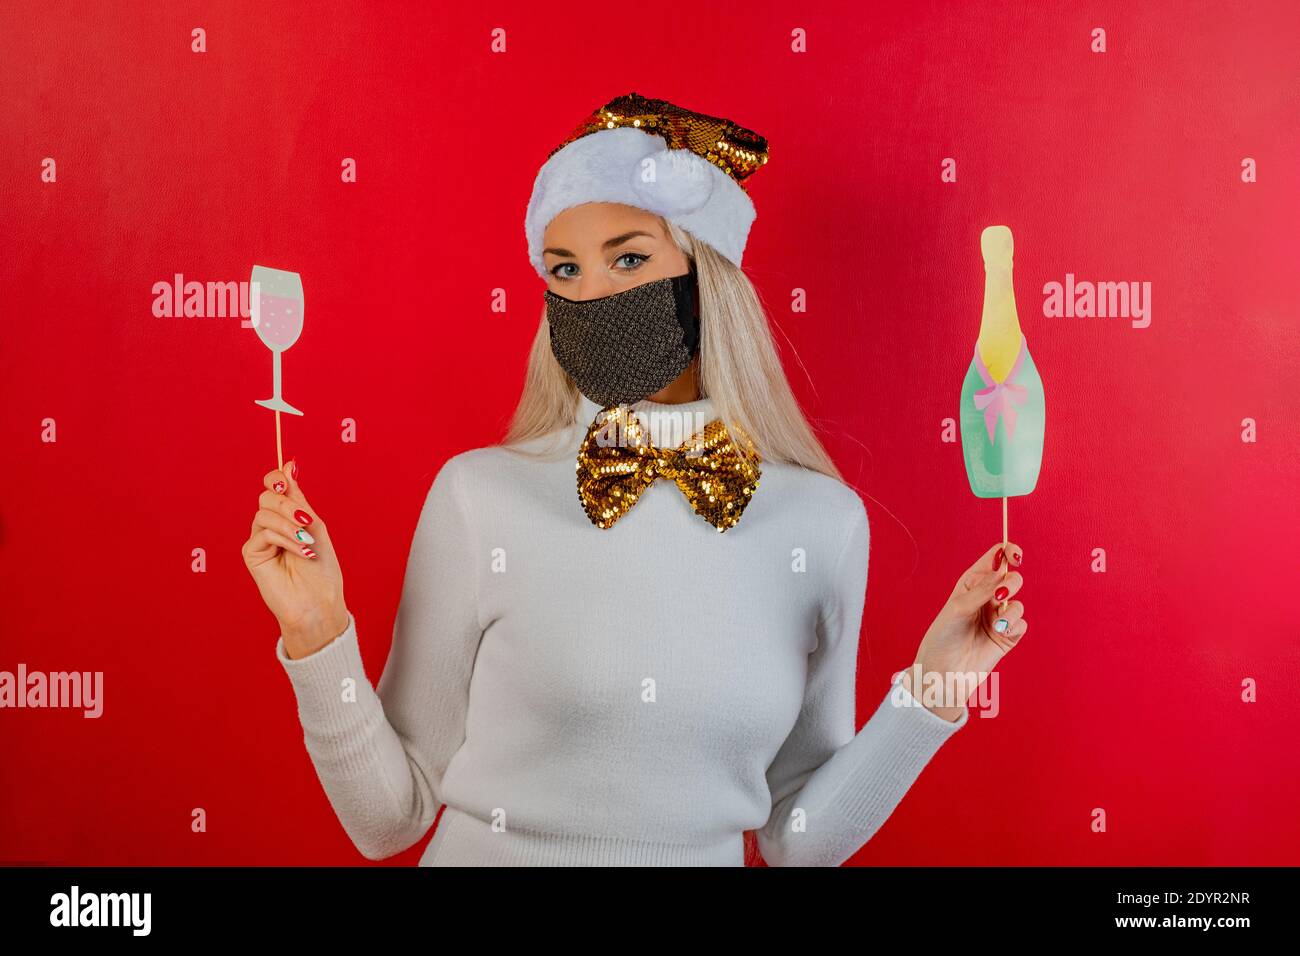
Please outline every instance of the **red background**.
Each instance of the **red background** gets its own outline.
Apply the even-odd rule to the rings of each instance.
[[[978,327],[983,287],[978,234],[989,223],[1013,228],[1019,318],[1044,381],[1049,411],[1043,475],[1033,496],[1011,500],[1011,539],[1025,548],[1026,640],[1000,664],[1000,714],[972,720],[939,754],[855,864],[1294,864],[1300,861],[1297,610],[1297,214],[1300,208],[1300,13],[1279,3],[1032,3],[565,5],[9,3],[0,12],[0,293],[4,468],[0,472],[0,669],[105,671],[104,717],[65,710],[0,710],[0,860],[98,864],[363,863],[335,818],[304,749],[290,686],[273,655],[277,629],[239,555],[275,452],[268,350],[236,319],[155,318],[154,282],[247,280],[253,262],[301,272],[308,306],[306,332],[284,358],[285,395],[306,417],[284,416],[285,455],[299,457],[304,491],[332,527],[371,680],[383,668],[414,522],[434,471],[452,453],[497,441],[518,396],[543,287],[527,261],[521,222],[535,172],[551,147],[594,107],[630,90],[732,118],[770,138],[772,160],[750,186],[758,211],[744,265],[772,312],[793,386],[870,510],[873,542],[860,669],[859,720],[866,720],[966,566],[1002,535],[1000,504],[971,495],[957,445],[942,443]],[[1041,287],[1070,272],[1080,280],[1152,282],[1152,320],[1043,318]],[[1090,30],[1105,27],[1109,52],[1090,52]],[[793,288],[808,290],[808,312],[788,311]],[[340,161],[357,159],[358,182],[340,182]],[[191,833],[192,808],[207,809],[208,832]],[[207,53],[190,52],[193,27],[207,29]],[[1259,182],[1241,182],[1243,157],[1258,161]],[[492,289],[506,289],[508,313],[489,311]],[[1258,443],[1240,441],[1243,417],[1258,422]],[[58,183],[40,181],[44,157],[57,159]],[[958,182],[939,181],[944,157],[957,160]],[[794,28],[807,30],[808,53],[790,52]],[[1093,548],[1106,549],[1108,573],[1090,571]],[[489,51],[494,27],[506,29],[507,53]],[[39,440],[45,417],[57,420],[57,444]],[[358,442],[340,441],[342,419],[357,421]],[[1258,703],[1240,701],[1246,677],[1258,681]],[[190,571],[194,547],[207,550],[207,572]],[[1107,832],[1091,832],[1092,809],[1106,809]],[[389,863],[414,864],[425,841]]]

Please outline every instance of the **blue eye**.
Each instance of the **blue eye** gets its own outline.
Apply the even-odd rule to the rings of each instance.
[[[617,262],[627,258],[632,258],[638,260],[634,265],[630,267],[628,271],[639,267],[643,262],[648,261],[650,257],[646,255],[631,252],[620,255],[615,261]]]
[[[620,266],[621,271],[634,271],[651,258],[651,255],[630,252],[619,255],[614,261],[616,265],[624,260],[630,259],[634,260],[631,265]],[[556,265],[550,272],[556,279],[563,280],[574,278],[576,273],[561,274],[559,270],[569,267],[576,268],[576,263],[567,262]]]

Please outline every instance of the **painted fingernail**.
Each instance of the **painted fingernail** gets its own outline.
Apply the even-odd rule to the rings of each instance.
[[[300,509],[294,511],[294,518],[299,524],[308,525],[312,523],[312,517]]]
[[[296,459],[294,459],[290,465],[290,475],[296,482],[299,477],[299,471]]]
[[[1014,562],[1017,567],[1022,563],[1023,556],[1021,552],[1016,552],[1014,556]]]
[[[308,547],[304,545],[300,550],[305,556],[309,558],[314,558],[318,556],[313,550]]]
[[[1003,549],[999,548],[995,554],[993,565],[993,569],[996,570],[1000,567],[1003,557]]]
[[[1002,618],[998,618],[994,625],[994,628],[997,632],[1002,633],[1006,632],[1009,626],[1008,620]]]
[[[278,480],[273,483],[273,490],[278,494],[283,494],[287,487],[283,481]]]
[[[995,592],[994,596],[995,600],[1001,601],[1007,598],[1009,594],[1008,588],[1004,586],[1000,586]]]
[[[300,528],[295,532],[295,536],[298,540],[307,544],[314,543],[314,538],[304,529]]]

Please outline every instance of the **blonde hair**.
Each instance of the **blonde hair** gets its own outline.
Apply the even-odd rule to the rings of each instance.
[[[764,460],[795,464],[844,481],[841,475],[805,417],[791,389],[775,347],[767,315],[747,275],[705,242],[660,216],[667,233],[696,266],[701,310],[701,337],[697,371],[700,395],[711,399],[715,412],[733,434],[747,434]],[[573,424],[580,392],[552,354],[548,324],[545,309],[530,351],[522,394],[502,445],[523,454],[535,454],[517,445],[544,436]]]

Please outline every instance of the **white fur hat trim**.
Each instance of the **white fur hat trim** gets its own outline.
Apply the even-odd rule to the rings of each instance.
[[[704,158],[688,149],[669,150],[663,137],[635,127],[618,127],[583,135],[553,154],[538,171],[526,213],[525,226],[529,257],[540,277],[549,278],[542,251],[544,230],[555,216],[571,207],[590,202],[620,203],[657,213],[706,242],[734,264],[740,266],[750,227],[757,215],[751,199],[736,181]]]

